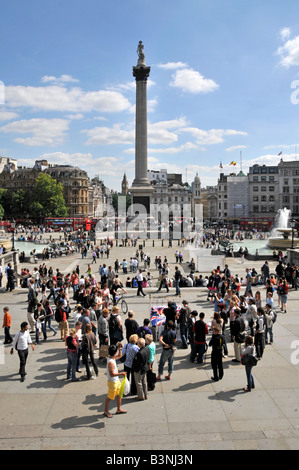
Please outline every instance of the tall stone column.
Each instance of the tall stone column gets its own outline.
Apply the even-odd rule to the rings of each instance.
[[[150,72],[150,67],[146,66],[142,42],[140,41],[137,49],[138,55],[138,59],[137,66],[133,66],[133,75],[136,80],[136,111],[135,134],[135,178],[130,189],[130,192],[133,197],[133,204],[141,204],[145,206],[147,213],[149,213],[150,205],[150,198],[154,190],[148,178],[147,134],[147,82]]]

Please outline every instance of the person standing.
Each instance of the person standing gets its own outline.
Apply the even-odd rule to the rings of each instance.
[[[199,316],[199,320],[196,321],[193,326],[193,344],[190,357],[190,362],[194,363],[197,353],[198,355],[197,363],[203,363],[203,356],[205,352],[206,344],[206,336],[208,333],[208,326],[204,321],[205,315],[202,311]]]
[[[148,395],[147,382],[147,372],[149,369],[149,363],[150,353],[149,349],[145,347],[145,338],[138,338],[137,345],[139,349],[138,353],[134,357],[132,365],[132,370],[134,373],[134,377],[137,391],[137,395],[136,400],[146,400]]]
[[[111,309],[111,313],[109,319],[109,330],[110,344],[115,346],[118,342],[123,340],[123,329],[120,315],[119,314],[119,307],[115,306]]]
[[[162,331],[159,341],[163,348],[160,358],[159,364],[158,371],[157,381],[161,380],[161,376],[163,373],[164,366],[166,361],[168,361],[168,375],[164,377],[166,380],[170,380],[173,369],[173,361],[174,349],[176,341],[176,334],[173,329],[174,325],[171,320],[166,323],[166,329]]]
[[[67,357],[68,361],[67,368],[67,379],[71,379],[72,381],[76,381],[80,380],[76,378],[76,373],[78,354],[79,342],[76,330],[75,328],[71,328],[69,331],[69,335],[66,336],[65,340],[65,344],[67,347]]]
[[[104,309],[103,308],[102,313],[99,317],[98,322],[98,331],[100,346],[104,345],[108,346],[109,338],[109,322],[108,324],[109,311],[108,309]]]
[[[33,352],[35,349],[30,336],[28,329],[28,322],[23,322],[20,326],[21,328],[19,332],[17,332],[14,338],[10,354],[13,354],[15,349],[17,350],[19,355],[20,363],[19,373],[21,377],[21,382],[24,382],[26,374],[25,368],[27,360],[28,354],[28,347],[30,343]]]
[[[94,379],[94,376],[91,375],[89,364],[89,358],[94,370],[96,376],[98,377],[98,368],[95,362],[94,357],[94,349],[97,343],[96,336],[92,331],[92,328],[90,324],[87,324],[85,328],[85,333],[82,338],[81,349],[82,347],[82,361],[86,368],[87,380]]]
[[[58,321],[60,328],[61,336],[61,340],[65,341],[66,338],[69,333],[69,327],[68,322],[66,309],[62,306],[63,300],[61,299],[55,313],[55,317],[56,321]]]
[[[211,359],[211,363],[213,371],[213,376],[210,378],[215,381],[221,380],[223,377],[223,365],[222,361],[223,353],[223,348],[225,344],[225,337],[221,333],[221,326],[213,327],[213,333],[209,344],[212,348]]]
[[[182,343],[182,349],[188,349],[188,322],[191,311],[188,305],[188,301],[187,300],[183,300],[183,306],[180,310],[179,316],[178,320],[177,320],[180,327],[180,332]]]
[[[131,385],[130,390],[132,395],[136,395],[136,386],[134,376],[134,371],[132,371],[132,366],[134,358],[139,351],[139,347],[137,346],[138,336],[137,334],[132,334],[129,339],[128,343],[126,344],[122,350],[122,356],[126,355],[125,356],[124,365],[124,370],[127,374],[127,378],[130,382],[130,376],[131,378]]]
[[[34,319],[34,313],[38,303],[36,292],[34,289],[34,279],[30,279],[29,282],[28,301],[27,314],[27,318],[30,325],[30,329],[31,329],[30,333],[35,333],[35,330],[36,322]]]
[[[3,322],[4,333],[5,337],[4,344],[9,344],[14,341],[13,340],[12,336],[10,334],[11,320],[11,316],[9,312],[9,307],[4,307],[3,310],[4,313]]]
[[[175,266],[174,283],[175,283],[176,293],[175,295],[178,296],[181,294],[180,285],[180,281],[182,277],[181,271],[179,270],[178,266]]]
[[[264,309],[260,306],[257,310],[257,317],[255,334],[254,338],[254,342],[256,351],[256,355],[257,359],[261,359],[263,355],[265,341],[264,334]]]
[[[43,303],[46,315],[45,319],[43,325],[42,323],[43,329],[44,339],[48,339],[47,338],[46,328],[48,324],[49,329],[54,332],[54,337],[57,333],[56,329],[52,326],[52,320],[54,316],[54,313],[52,308],[50,305],[49,300],[46,299]]]
[[[143,286],[142,288],[143,282],[143,278],[142,269],[139,269],[139,270],[136,277],[137,279],[138,288],[137,291],[137,296],[141,296],[140,295],[146,296],[146,295],[143,291]]]
[[[253,379],[252,373],[252,369],[253,365],[251,364],[247,364],[249,365],[245,365],[245,368],[247,380],[247,387],[243,388],[244,391],[249,392],[253,389],[255,388],[254,377]],[[245,347],[242,352],[242,356],[246,355],[247,354],[253,356],[254,352],[253,337],[249,335],[245,337]]]
[[[124,326],[125,324],[126,333],[126,337],[128,343],[129,341],[129,337],[130,339],[131,335],[136,334],[138,327],[139,329],[139,325],[138,323],[134,318],[134,313],[131,309],[128,313],[128,317],[125,321]]]
[[[235,359],[231,360],[234,362],[238,362],[239,363],[241,359],[242,347],[242,343],[244,342],[245,338],[245,323],[242,317],[241,316],[241,312],[239,308],[235,308],[235,319],[232,330],[232,337],[234,344]]]
[[[265,344],[268,344],[268,334],[269,336],[269,341],[271,345],[273,342],[273,333],[274,313],[269,304],[266,304],[264,312],[265,312]]]
[[[116,360],[122,356],[121,348],[122,350],[122,345],[120,342],[116,345],[110,345],[109,347],[106,372],[107,376],[108,393],[106,398],[105,403],[104,415],[108,418],[112,418],[113,416],[109,411],[109,407],[110,401],[116,398],[117,402],[117,409],[116,414],[124,414],[128,412],[121,408],[121,398],[119,394],[120,393],[121,383],[118,376],[126,376],[126,372],[119,372],[117,367]]]

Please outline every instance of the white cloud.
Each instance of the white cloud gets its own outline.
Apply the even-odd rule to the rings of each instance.
[[[195,94],[202,93],[208,93],[216,90],[220,87],[214,80],[206,78],[197,71],[190,68],[186,69],[180,69],[175,72],[172,76],[172,82],[169,84],[174,87],[180,88],[182,91]]]
[[[281,58],[280,63],[283,67],[288,68],[292,66],[298,66],[299,64],[299,36],[296,36],[295,38],[287,40],[284,45],[278,48],[277,53]],[[285,39],[287,39],[286,36]]]
[[[134,143],[135,133],[134,129],[129,131],[122,128],[122,124],[115,124],[112,128],[106,127],[98,127],[88,130],[84,130],[81,132],[87,134],[88,138],[86,142],[87,145],[107,145],[120,144],[124,145],[126,144],[130,144]]]
[[[158,67],[162,69],[169,70],[173,70],[183,68],[187,68],[188,66],[188,64],[181,62],[169,62],[165,64],[158,64]]]
[[[198,145],[210,145],[219,144],[224,142],[224,136],[233,136],[238,135],[243,136],[247,136],[247,133],[242,131],[219,129],[212,129],[207,131],[202,129],[191,127],[181,128],[181,132],[191,133],[195,139]]]
[[[1,110],[3,111],[0,111],[0,121],[3,122],[8,121],[14,119],[16,119],[18,116],[18,114],[10,111]]]
[[[246,149],[248,147],[243,145],[238,145],[236,146],[232,146],[225,149],[227,151],[225,152],[230,152],[238,150]]]
[[[66,117],[69,119],[74,120],[78,120],[83,118],[85,116],[81,113],[76,113],[78,114],[71,114]]]
[[[41,82],[43,83],[47,83],[51,82],[57,84],[62,84],[72,82],[70,83],[75,83],[79,82],[79,80],[74,78],[69,75],[65,74],[64,74],[59,77],[51,76],[46,75],[42,77]]]
[[[124,97],[121,93],[115,91],[103,90],[85,92],[80,87],[74,87],[70,89],[60,86],[51,86],[40,87],[24,86],[7,86],[5,90],[6,94],[6,106],[14,108],[25,107],[37,110],[50,111],[58,111],[74,113],[78,113],[94,111],[111,113],[112,112],[119,112],[128,109],[131,105],[128,99]]]
[[[34,119],[15,121],[0,128],[0,131],[4,133],[25,134],[30,134],[30,137],[18,137],[14,139],[15,142],[30,146],[38,146],[47,145],[52,146],[64,141],[65,137],[65,133],[68,129],[69,121],[64,119],[47,119],[38,118]]]
[[[287,38],[288,40],[291,34],[291,29],[287,27],[280,29],[280,36],[283,41],[287,40]]]

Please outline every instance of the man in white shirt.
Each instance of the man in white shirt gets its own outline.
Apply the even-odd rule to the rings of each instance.
[[[143,283],[143,277],[142,270],[140,269],[137,274],[137,277],[136,275],[138,285],[137,296],[141,295],[140,294],[144,296],[146,295],[143,291],[142,285]]]
[[[35,349],[30,336],[28,329],[28,323],[24,321],[21,325],[21,330],[15,335],[10,353],[13,354],[15,348],[18,352],[20,363],[20,367],[19,372],[21,376],[21,382],[24,382],[26,373],[25,368],[28,355],[28,345],[31,344],[32,352]]]

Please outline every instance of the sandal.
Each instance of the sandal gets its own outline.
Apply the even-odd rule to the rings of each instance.
[[[117,411],[116,414],[126,414],[127,412],[127,410],[119,410],[121,411]]]
[[[112,414],[104,412],[104,414],[107,418],[111,418],[114,416]]]

